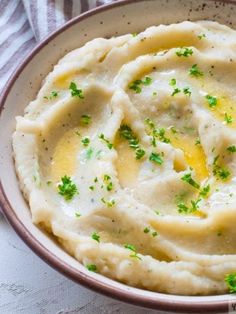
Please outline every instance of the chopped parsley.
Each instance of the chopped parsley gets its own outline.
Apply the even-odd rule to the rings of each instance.
[[[84,114],[82,115],[80,120],[81,124],[86,125],[87,125],[91,123],[91,116]]]
[[[78,211],[76,212],[75,213],[75,217],[77,218],[81,217],[81,215]]]
[[[61,178],[61,182],[58,186],[58,190],[60,195],[63,196],[66,201],[67,201],[71,200],[78,191],[76,186],[72,181],[70,177],[65,175]]]
[[[181,92],[182,91],[178,88],[175,88],[171,95],[172,96],[173,96]]]
[[[89,147],[86,151],[85,158],[86,156],[86,160],[90,160],[92,157],[94,150],[93,148]]]
[[[210,185],[209,184],[205,186],[201,189],[201,190],[199,194],[201,196],[205,198],[206,197],[207,197],[210,191]]]
[[[153,96],[157,96],[157,92],[154,91],[152,94]]]
[[[153,233],[152,231],[152,236],[155,237],[158,235],[158,232],[154,231]]]
[[[174,78],[172,78],[169,83],[170,86],[175,86],[176,84],[176,79]]]
[[[54,91],[53,90],[50,94],[50,96],[44,96],[43,98],[47,100],[51,100],[57,97],[58,97],[59,93],[60,92]]]
[[[149,233],[150,231],[150,227],[145,227],[143,230],[144,233]]]
[[[129,144],[129,146],[133,149],[135,149],[136,159],[141,159],[145,154],[145,152],[140,146],[138,138],[136,137],[132,130],[128,125],[124,124],[120,127],[119,131],[120,137],[124,138],[124,139],[128,140]]]
[[[203,33],[203,34],[198,35],[198,37],[200,40],[204,38],[206,38],[206,34]]]
[[[90,138],[87,136],[88,137],[84,137],[81,141],[83,145],[83,146],[87,147],[88,146],[90,142]]]
[[[236,146],[234,145],[230,146],[227,148],[227,152],[228,151],[231,153],[235,153],[236,151]]]
[[[99,244],[100,240],[100,237],[97,232],[93,232],[91,235],[92,239],[98,242]]]
[[[71,94],[72,97],[79,97],[80,99],[84,99],[83,91],[82,90],[77,88],[77,86],[75,82],[71,82],[69,86],[69,87]]]
[[[97,269],[96,265],[92,264],[87,264],[86,267],[89,271],[96,272],[97,270]]]
[[[135,246],[134,246],[130,244],[126,244],[123,246],[127,249],[128,249],[133,252],[130,256],[131,257],[136,258],[140,260],[142,259],[138,256],[138,255],[136,251],[136,250]]]
[[[236,293],[236,273],[232,273],[225,276],[225,281],[229,290],[230,293]]]
[[[153,152],[152,152],[149,158],[149,160],[154,162],[160,165],[163,163],[163,159],[162,159],[160,154]]]
[[[203,73],[199,68],[197,64],[194,64],[189,70],[189,75],[196,77],[200,77],[203,76]]]
[[[196,138],[195,145],[200,145],[201,144],[200,139],[201,138]]]
[[[128,87],[130,87],[128,88],[135,91],[135,93],[141,93],[142,90],[140,86],[143,85],[145,85],[146,86],[151,84],[152,82],[152,78],[148,77],[145,77],[144,80],[135,80],[134,82],[130,83]]]
[[[207,100],[209,106],[211,107],[215,107],[217,104],[217,98],[213,96],[209,95],[206,95],[205,97]]]
[[[191,96],[191,92],[189,87],[185,87],[184,89],[183,87],[183,92],[184,94],[189,96],[190,97]]]
[[[185,174],[182,178],[181,176],[181,180],[182,180],[186,182],[192,186],[197,189],[201,188],[200,187],[199,183],[198,183],[192,178],[191,173],[187,173],[189,174]]]
[[[181,48],[176,51],[176,55],[179,57],[188,57],[192,55],[193,54],[193,50],[190,48],[186,48],[188,47],[184,48],[184,47],[182,48]]]
[[[105,174],[103,180],[106,185],[107,191],[111,191],[113,188],[113,183],[111,181],[111,177],[109,175]]]
[[[233,120],[232,116],[231,116],[226,113],[225,112],[224,119],[227,124],[229,124],[233,122]]]
[[[148,130],[148,134],[152,136],[152,138],[151,142],[154,147],[156,147],[156,139],[157,139],[162,142],[166,143],[170,143],[170,139],[165,136],[165,132],[166,132],[164,128],[156,128],[154,123],[150,118],[146,118],[144,122],[146,123],[150,130]]]
[[[100,134],[99,136],[99,140],[100,139],[104,142],[106,143],[108,148],[111,149],[113,148],[113,144],[112,143],[111,144],[109,140],[105,138],[104,134]]]
[[[115,200],[114,199],[108,200],[110,201],[106,200],[105,200],[104,196],[102,199],[101,197],[101,201],[108,207],[113,207],[115,204]]]
[[[215,157],[213,163],[213,174],[218,178],[222,180],[226,180],[231,174],[229,170],[226,168],[222,167],[218,165],[218,161],[219,155]]]
[[[178,209],[178,212],[182,214],[189,214],[197,211],[199,207],[198,203],[202,200],[200,199],[199,199],[195,201],[191,200],[191,207],[188,206],[182,202],[177,205]]]

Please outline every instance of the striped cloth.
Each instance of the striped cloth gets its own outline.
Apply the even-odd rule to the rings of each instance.
[[[70,19],[88,10],[101,5],[106,4],[115,0],[41,0],[0,0],[0,79],[0,92],[1,92],[10,76],[16,67],[20,62],[32,49],[35,45],[53,31]]]

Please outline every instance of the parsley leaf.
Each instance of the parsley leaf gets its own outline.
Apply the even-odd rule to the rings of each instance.
[[[143,230],[144,233],[149,233],[150,231],[150,227],[145,227]]]
[[[227,275],[226,274],[225,281],[226,283],[230,293],[236,293],[236,273],[232,273]]]
[[[174,78],[172,78],[169,83],[170,86],[175,86],[176,84],[176,79]]]
[[[154,162],[160,165],[163,163],[163,159],[161,158],[160,154],[153,152],[152,152],[149,158],[149,160]]]
[[[99,136],[99,140],[100,139],[104,142],[106,143],[108,148],[111,149],[113,148],[113,144],[109,142],[109,140],[105,138],[104,134],[100,134]]]
[[[217,104],[217,98],[213,96],[209,95],[206,95],[205,98],[206,98],[208,103],[210,107],[215,107]]]
[[[60,92],[54,91],[53,90],[50,94],[50,96],[44,96],[43,98],[47,100],[52,100],[54,98],[58,97],[59,93]]]
[[[87,125],[91,123],[91,116],[84,114],[82,115],[80,120],[81,124],[86,125]]]
[[[176,55],[179,57],[184,56],[184,57],[188,57],[192,55],[193,54],[193,50],[191,48],[187,48],[187,47],[185,48],[181,48],[176,51]]]
[[[207,185],[201,189],[200,193],[198,194],[201,196],[205,198],[206,197],[207,197],[210,191],[210,185],[209,184]]]
[[[217,177],[222,180],[226,180],[231,174],[229,170],[226,168],[219,166],[218,161],[219,155],[215,157],[213,163],[213,174]]]
[[[178,88],[175,88],[171,95],[172,96],[173,96],[181,92],[182,91]]]
[[[144,80],[135,80],[134,82],[130,83],[128,87],[130,87],[128,88],[135,91],[135,93],[141,93],[142,89],[141,89],[140,85],[144,85],[146,86],[151,84],[152,82],[152,78],[148,77],[145,77]]]
[[[105,200],[104,196],[102,199],[101,197],[101,201],[108,207],[113,207],[115,204],[115,200],[114,199],[107,201],[109,200]]]
[[[183,93],[189,96],[190,97],[191,96],[191,92],[189,87],[185,87],[183,90]]]
[[[76,97],[76,96],[80,98],[80,99],[84,99],[83,91],[82,90],[77,88],[77,86],[75,82],[71,82],[69,86],[70,92],[71,90],[71,95],[72,97]]]
[[[130,256],[131,257],[137,258],[137,259],[141,260],[141,259],[137,254],[135,246],[134,246],[130,244],[126,244],[123,246],[127,249],[128,249],[133,252]]]
[[[145,152],[140,146],[138,138],[136,137],[132,130],[128,125],[124,124],[120,127],[119,131],[120,137],[124,138],[124,139],[128,140],[129,144],[130,147],[134,149],[135,149],[136,159],[141,159],[145,154]]]
[[[100,240],[100,237],[97,232],[93,232],[91,236],[93,240],[97,241],[99,244]]]
[[[191,173],[187,173],[189,174],[185,174],[182,178],[181,176],[181,180],[185,181],[186,182],[192,186],[197,189],[201,188],[200,187],[199,183],[197,183],[193,178],[192,180]]]
[[[76,212],[75,213],[75,217],[77,218],[81,217],[81,215],[78,211]]]
[[[198,37],[200,40],[204,38],[206,38],[206,34],[203,33],[203,34],[198,35]]]
[[[236,151],[236,146],[234,145],[230,146],[227,148],[227,152],[228,151],[231,153],[235,153]]]
[[[224,119],[227,124],[229,124],[233,122],[233,120],[232,116],[231,116],[226,113],[225,114]]]
[[[178,209],[178,212],[182,214],[189,214],[194,212],[198,210],[199,206],[198,203],[202,200],[200,199],[199,199],[195,201],[191,200],[191,207],[189,207],[185,204],[182,202],[177,205]]]
[[[97,269],[96,265],[92,264],[87,264],[86,267],[89,271],[96,272],[97,270]]]
[[[72,181],[70,177],[65,175],[61,179],[61,184],[58,185],[58,188],[59,194],[63,196],[66,201],[67,201],[71,200],[78,191],[76,186]]]
[[[196,77],[198,77],[203,76],[203,72],[199,69],[197,64],[194,64],[189,70],[189,75]]]
[[[87,147],[88,146],[90,142],[90,138],[88,137],[84,137],[81,141],[83,145],[83,146]]]

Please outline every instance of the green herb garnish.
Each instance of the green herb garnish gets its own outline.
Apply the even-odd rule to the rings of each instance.
[[[202,200],[200,199],[199,199],[196,201],[191,200],[191,207],[188,206],[182,202],[177,205],[178,209],[178,212],[182,214],[189,214],[197,211],[199,207],[198,203]]]
[[[143,230],[144,233],[149,233],[150,231],[150,227],[145,227]]]
[[[206,38],[206,34],[203,33],[203,34],[198,35],[198,37],[200,40],[204,38]]]
[[[91,116],[84,114],[81,116],[80,122],[84,125],[87,125],[91,123]]]
[[[215,157],[213,163],[213,174],[217,177],[222,180],[226,180],[231,174],[229,170],[226,168],[219,166],[218,162],[219,156],[219,155]]]
[[[72,181],[70,177],[65,175],[61,178],[61,182],[58,186],[58,190],[60,195],[63,196],[66,201],[67,201],[71,200],[78,191],[76,186]]]
[[[97,270],[97,269],[96,265],[92,264],[87,264],[86,267],[89,271],[96,272]]]
[[[82,90],[77,88],[77,86],[75,82],[71,82],[69,88],[71,92],[71,96],[74,97],[79,97],[80,99],[84,99],[83,91]]]
[[[172,96],[173,96],[181,92],[182,91],[178,88],[175,88],[171,95]]]
[[[203,72],[198,68],[197,64],[194,64],[189,70],[189,75],[196,77],[198,77],[203,76]]]
[[[170,86],[175,86],[176,84],[176,79],[174,78],[172,78],[169,83]]]
[[[206,197],[207,197],[210,191],[210,185],[209,184],[207,185],[201,189],[200,193],[198,194],[201,196],[205,198]]]
[[[236,151],[236,146],[234,145],[230,146],[227,148],[227,152],[228,151],[231,153],[235,153]]]
[[[145,85],[146,86],[151,84],[152,83],[152,79],[149,77],[145,77],[144,80],[135,80],[134,82],[130,83],[128,87],[130,87],[128,88],[135,91],[135,93],[141,93],[142,90],[140,86],[143,85]]]
[[[88,137],[84,137],[81,141],[83,145],[84,147],[85,145],[85,147],[89,145],[90,141],[90,138]]]
[[[236,293],[236,273],[232,273],[225,276],[225,281],[229,290],[230,293]]]
[[[215,107],[217,104],[217,98],[213,96],[209,95],[206,95],[205,98],[206,98],[208,103],[210,107]]]
[[[50,96],[44,96],[43,98],[47,100],[51,100],[57,97],[58,97],[59,93],[60,92],[54,91],[53,90],[50,94]]]
[[[102,199],[101,197],[101,201],[108,207],[113,207],[115,204],[115,200],[114,199],[107,201],[109,200],[105,200],[104,196]]]
[[[232,116],[231,116],[226,113],[225,112],[224,119],[227,124],[229,124],[233,122],[233,120]]]
[[[185,87],[183,90],[183,92],[184,94],[189,96],[190,97],[191,96],[191,92],[189,87]]]
[[[193,179],[192,178],[191,173],[187,173],[189,174],[185,174],[182,178],[181,176],[181,180],[185,181],[186,182],[192,186],[197,189],[201,188],[200,187],[199,183],[198,183]]]
[[[133,252],[130,256],[130,257],[137,258],[140,260],[142,259],[137,255],[137,254],[135,246],[134,246],[130,244],[126,244],[123,246],[127,249],[128,249]]]
[[[179,57],[188,57],[192,55],[193,54],[193,50],[191,48],[187,48],[187,47],[185,48],[181,48],[176,51],[176,55]]]
[[[149,158],[149,160],[154,162],[160,165],[163,163],[163,159],[162,159],[160,154],[153,152],[152,152]]]
[[[129,144],[129,146],[133,149],[135,149],[136,159],[141,159],[145,154],[145,152],[140,146],[138,138],[136,137],[132,130],[128,125],[124,124],[120,127],[119,131],[120,137],[124,138],[124,139],[128,140]]]
[[[77,218],[81,217],[81,215],[78,211],[76,212],[75,213],[75,217]]]
[[[112,143],[111,144],[109,140],[105,138],[104,134],[100,134],[99,136],[99,140],[100,139],[104,142],[106,143],[108,148],[111,149],[113,148],[113,144]]]
[[[91,236],[93,240],[97,241],[99,244],[100,240],[100,236],[97,234],[99,233],[93,232]]]

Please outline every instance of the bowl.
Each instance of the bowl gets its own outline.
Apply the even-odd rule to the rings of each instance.
[[[43,78],[51,71],[54,64],[69,51],[83,45],[88,41],[97,37],[109,37],[129,33],[139,32],[152,25],[167,24],[188,20],[203,20],[208,19],[217,21],[236,28],[236,2],[230,1],[223,1],[201,0],[197,1],[181,0],[144,0],[130,0],[116,2],[109,5],[94,9],[73,19],[51,35],[36,47],[17,69],[9,80],[1,97],[0,104],[0,132],[1,136],[0,147],[0,205],[7,219],[18,234],[33,251],[47,263],[63,274],[76,282],[105,295],[124,301],[145,307],[159,310],[183,313],[227,312],[235,298],[231,295],[203,296],[184,296],[170,295],[148,291],[128,286],[95,273],[90,272],[76,260],[68,254],[49,236],[32,223],[29,208],[20,191],[12,157],[11,137],[15,127],[15,116],[22,115],[24,109],[30,101],[34,99],[39,89]]]

